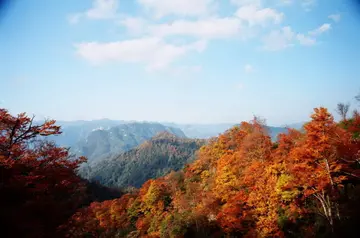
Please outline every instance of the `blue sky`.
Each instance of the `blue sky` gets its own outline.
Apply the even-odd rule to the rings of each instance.
[[[60,120],[93,119],[105,118],[129,120],[167,121],[183,123],[231,123],[251,119],[254,114],[266,118],[269,125],[279,125],[307,120],[314,107],[325,106],[333,113],[338,101],[351,102],[355,108],[354,96],[360,91],[360,48],[359,15],[349,1],[337,0],[154,0],[60,0],[56,1],[30,0],[19,0],[10,6],[0,20],[0,106],[9,109],[12,113],[26,112],[40,117],[45,116]]]

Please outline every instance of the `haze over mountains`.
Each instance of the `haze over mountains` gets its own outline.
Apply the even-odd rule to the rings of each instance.
[[[133,148],[150,139],[159,133],[166,131],[181,138],[207,139],[218,135],[237,124],[224,123],[222,124],[178,124],[174,123],[140,122],[116,120],[102,119],[103,120],[83,121],[60,121],[56,122],[61,126],[63,132],[61,135],[49,137],[59,145],[62,146],[70,147],[73,154],[87,156],[89,163],[95,162],[101,160],[102,158],[128,151]],[[286,132],[286,127],[277,127],[267,126],[272,140],[276,140],[276,136],[280,133]],[[298,128],[301,124],[287,127]]]
[[[167,127],[158,123],[128,123],[110,127],[102,127],[94,129],[84,138],[80,140],[75,144],[74,144],[71,152],[88,157],[90,162],[94,162],[99,160],[103,157],[127,151],[133,148],[156,135],[158,133],[166,131],[180,137],[185,137],[184,133],[178,128]]]
[[[118,188],[139,187],[148,179],[161,177],[167,174],[171,171],[177,171],[183,169],[185,165],[191,162],[195,159],[195,152],[203,145],[205,145],[209,138],[215,137],[231,128],[237,124],[224,123],[220,124],[185,124],[129,121],[102,119],[103,120],[85,121],[59,121],[58,123],[62,128],[63,134],[50,137],[57,145],[70,147],[70,152],[78,156],[85,156],[89,161],[80,167],[79,175],[87,180],[100,183],[101,185]],[[277,138],[277,134],[287,132],[286,127],[275,127],[267,126],[268,132],[274,142]]]

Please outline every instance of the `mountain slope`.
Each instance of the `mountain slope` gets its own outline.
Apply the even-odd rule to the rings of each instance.
[[[119,234],[124,237],[357,237],[354,228],[359,222],[359,178],[360,170],[358,165],[360,118],[359,113],[355,113],[354,118],[337,124],[326,108],[316,108],[311,121],[305,127],[303,132],[294,130],[280,136],[278,142],[272,142],[267,130],[260,121],[243,122],[240,126],[236,126],[208,142],[197,154],[197,159],[181,171],[171,173],[163,177],[146,181],[139,190],[126,194],[119,199],[95,204],[79,212],[69,223],[67,230],[74,228],[78,237],[83,234],[100,231],[102,236],[113,237]]]
[[[184,124],[166,123],[162,124],[151,122],[142,122],[118,121],[107,119],[88,121],[60,121],[58,122],[62,127],[63,134],[56,136],[52,136],[47,139],[56,141],[56,145],[70,147],[73,154],[87,156],[89,163],[97,162],[107,157],[127,151],[133,148],[162,131],[167,131],[180,137],[187,137],[192,138],[205,139],[217,136],[233,126],[233,124]],[[285,127],[274,127],[268,126],[269,134],[274,142],[278,134],[286,131]]]
[[[167,132],[163,132],[158,134],[150,140],[145,142],[136,148],[129,151],[98,162],[94,164],[81,168],[80,173],[83,177],[93,181],[95,180],[100,182],[101,184],[112,187],[126,187],[130,186],[139,187],[147,180],[151,178],[156,178],[164,175],[168,173],[172,170],[178,170],[183,169],[184,165],[194,160],[195,153],[201,146],[205,144],[204,140],[180,138]]]
[[[126,123],[125,121],[112,120],[106,119],[100,119],[102,120],[84,121],[81,120],[77,121],[57,121],[57,125],[61,126],[62,134],[49,136],[48,140],[49,139],[53,141],[60,146],[71,147],[82,140],[86,138],[94,129],[99,128],[104,128],[108,129],[115,126]],[[45,121],[35,121],[35,124],[41,124]]]
[[[140,122],[116,120],[102,119],[103,120],[83,121],[58,121],[57,124],[61,126],[63,133],[60,135],[49,137],[53,140],[60,146],[72,147],[79,143],[84,141],[89,135],[93,130],[101,128],[107,130],[115,126],[138,123],[143,123]],[[166,123],[159,123],[165,127],[170,127],[179,129],[184,132],[185,136],[191,138],[207,139],[208,138],[217,136],[237,124],[235,123],[204,124],[186,124]],[[277,134],[277,128],[283,128],[288,127],[298,129],[304,124],[302,123],[297,123],[293,124],[289,124],[285,126],[277,127],[268,126],[272,138],[275,138]],[[144,124],[160,124],[155,122],[148,122]]]
[[[145,141],[159,133],[165,131],[172,133],[180,137],[185,137],[184,133],[180,129],[164,126],[158,123],[128,123],[105,129],[101,128],[94,130],[84,139],[83,139],[74,146],[72,151],[76,154],[86,156],[91,163],[101,160],[102,158],[130,150]]]

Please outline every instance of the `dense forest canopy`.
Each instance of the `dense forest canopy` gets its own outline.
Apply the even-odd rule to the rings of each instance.
[[[353,238],[360,237],[360,93],[359,89],[360,61],[360,0],[70,0],[66,1],[0,0],[0,238],[247,238]]]
[[[131,237],[217,237],[225,235],[252,237],[295,237],[334,236],[349,237],[354,234],[359,215],[360,142],[359,138],[360,124],[360,115],[356,111],[351,119],[336,123],[330,113],[324,108],[316,108],[310,122],[304,126],[305,132],[290,129],[288,133],[280,135],[277,143],[272,142],[264,126],[257,120],[242,123],[239,127],[232,128],[200,149],[198,159],[181,171],[172,173],[159,179],[147,181],[138,192],[125,195],[121,198],[103,203],[94,203],[89,207],[74,215],[65,228],[70,231],[69,237],[81,237],[85,234],[94,237],[126,236]]]
[[[146,181],[139,190],[134,189],[123,195],[105,190],[98,186],[95,190],[109,194],[108,198],[120,197],[111,200],[89,199],[89,186],[76,174],[80,164],[87,160],[83,157],[77,158],[69,156],[68,150],[41,138],[61,133],[54,121],[47,121],[41,125],[32,125],[33,120],[24,114],[12,116],[3,108],[0,112],[0,163],[1,181],[0,186],[2,206],[1,221],[2,231],[12,237],[179,237],[219,237],[224,236],[247,237],[355,237],[360,211],[360,114],[355,110],[350,118],[345,115],[338,124],[326,108],[316,108],[311,116],[311,121],[305,124],[302,131],[291,129],[286,133],[278,135],[278,142],[273,142],[264,123],[257,118],[249,122],[243,122],[211,140],[198,151],[195,161],[178,171],[173,171],[162,177]],[[195,150],[201,143],[163,133],[136,149],[156,148],[169,156],[166,151],[176,148],[171,144],[182,142],[182,147],[187,144]]]
[[[187,164],[191,162],[195,159],[195,153],[201,146],[205,144],[205,140],[192,139],[184,138],[180,138],[168,132],[162,132],[139,146],[127,152],[118,154],[102,160],[97,163],[83,166],[79,169],[79,173],[82,177],[92,181],[97,181],[105,186],[122,188],[127,187],[141,187],[141,185],[149,179],[163,176],[174,170],[176,171],[181,169]]]

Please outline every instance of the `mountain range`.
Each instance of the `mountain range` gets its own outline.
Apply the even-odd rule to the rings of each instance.
[[[218,124],[183,124],[169,123],[147,122],[140,122],[103,119],[102,120],[84,121],[58,121],[57,124],[60,125],[63,133],[60,135],[49,137],[57,144],[61,146],[70,147],[70,151],[74,154],[88,157],[88,163],[93,163],[113,155],[117,155],[132,149],[161,132],[166,131],[181,138],[206,139],[217,136],[237,124],[226,123]],[[267,126],[272,140],[276,140],[277,134],[286,132],[286,127],[277,127]],[[303,124],[299,123],[289,127],[297,128]]]
[[[153,137],[157,134],[165,131],[180,137],[185,137],[185,134],[179,129],[165,126],[158,123],[128,123],[106,128],[101,127],[93,130],[84,138],[74,144],[71,151],[76,154],[86,156],[90,162],[96,162],[107,156],[114,155],[127,151],[139,145],[145,141]]]

